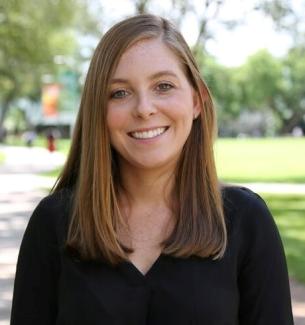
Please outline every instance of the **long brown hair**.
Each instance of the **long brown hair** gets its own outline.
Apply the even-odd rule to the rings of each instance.
[[[180,160],[176,168],[175,181],[172,197],[173,202],[177,203],[173,212],[176,222],[173,232],[164,242],[163,253],[179,257],[187,257],[193,255],[218,258],[224,254],[227,238],[220,187],[217,178],[213,150],[213,144],[216,133],[216,122],[214,106],[207,86],[201,78],[198,67],[188,46],[182,36],[168,20],[154,15],[138,15],[117,23],[105,34],[95,50],[86,79],[69,155],[66,164],[52,192],[56,192],[64,188],[72,188],[74,193],[73,208],[66,244],[75,251],[84,259],[97,259],[101,258],[114,265],[128,258],[128,251],[121,245],[117,235],[118,225],[124,223],[118,204],[117,191],[119,181],[115,153],[111,147],[106,121],[109,82],[123,53],[138,41],[151,38],[160,38],[173,51],[184,68],[187,78],[198,94],[202,109],[198,118],[194,120],[191,132],[184,146]]]

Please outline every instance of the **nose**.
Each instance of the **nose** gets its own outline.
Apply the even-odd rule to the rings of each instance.
[[[157,112],[157,109],[152,99],[149,95],[150,94],[142,93],[137,96],[137,100],[135,106],[135,113],[136,117],[143,119],[148,119]]]

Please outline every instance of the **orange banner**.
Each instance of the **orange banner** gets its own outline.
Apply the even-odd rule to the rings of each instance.
[[[42,99],[43,115],[46,116],[54,116],[58,115],[58,105],[60,90],[61,86],[58,84],[47,84],[49,85],[44,85],[42,89]]]

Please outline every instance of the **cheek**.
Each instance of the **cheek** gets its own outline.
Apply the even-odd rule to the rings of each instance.
[[[167,115],[173,120],[177,122],[177,123],[190,124],[193,119],[193,110],[192,101],[182,96],[180,97],[179,95],[179,97],[172,99],[167,103],[169,105],[164,106],[164,110],[165,110]]]
[[[123,129],[125,125],[127,120],[127,116],[124,110],[120,109],[117,109],[109,107],[107,111],[107,124],[110,134],[111,134],[116,131]]]

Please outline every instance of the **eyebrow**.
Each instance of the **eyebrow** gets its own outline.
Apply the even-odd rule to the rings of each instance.
[[[177,78],[177,75],[173,72],[169,70],[163,70],[165,71],[160,71],[150,76],[149,79],[152,80],[165,76],[171,76]],[[128,79],[120,78],[114,78],[110,80],[110,84],[117,83],[128,83]]]

